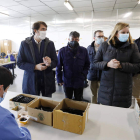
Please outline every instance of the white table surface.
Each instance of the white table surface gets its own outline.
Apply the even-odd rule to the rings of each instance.
[[[16,61],[9,61],[11,62],[0,64],[0,66],[2,66],[12,64],[16,63],[14,62]]]
[[[32,140],[140,140],[140,130],[135,118],[133,109],[128,109],[98,105],[93,105],[93,103],[90,107],[89,112],[89,117],[84,133],[81,135],[76,134],[65,131],[59,130],[49,126],[41,124],[31,121],[29,123],[26,127],[28,128],[31,133],[32,137]],[[8,92],[5,99],[1,104],[5,108],[9,109],[9,99],[10,99],[21,93]]]

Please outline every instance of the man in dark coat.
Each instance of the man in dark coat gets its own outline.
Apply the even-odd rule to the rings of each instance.
[[[88,54],[86,48],[79,46],[79,39],[80,35],[78,32],[74,31],[70,33],[69,37],[69,41],[67,46],[59,50],[58,57],[58,62],[56,70],[57,81],[59,85],[64,85],[64,90],[66,97],[67,98],[72,99],[73,97],[73,92],[74,94],[75,100],[81,101],[83,96],[83,91],[84,81],[86,78],[90,64]],[[62,67],[63,69],[63,75],[62,72]]]
[[[136,74],[136,73],[132,75],[134,75],[133,78],[133,86],[132,93],[133,97],[138,98],[140,97],[140,85],[139,87],[140,81],[140,71]],[[140,54],[140,38],[136,39],[134,42],[137,44],[139,52]],[[132,98],[133,100],[132,101],[134,102],[134,98]]]
[[[23,93],[36,95],[40,95],[40,91],[42,94],[42,96],[48,97],[52,97],[52,93],[54,93],[56,89],[55,86],[55,81],[52,69],[56,67],[57,63],[57,59],[54,43],[47,38],[46,37],[46,33],[47,27],[46,23],[40,21],[33,24],[33,34],[35,34],[31,37],[26,38],[25,40],[21,42],[21,44],[18,55],[17,60],[17,64],[19,68],[24,70],[23,85],[22,84]]]
[[[134,41],[137,45],[138,47],[139,53],[140,51],[140,37]]]
[[[100,85],[100,81],[101,71],[99,70],[94,69],[93,64],[94,58],[99,47],[104,41],[104,35],[103,31],[99,30],[98,30],[94,32],[94,41],[90,44],[92,45],[89,45],[87,49],[89,57],[90,63],[90,68],[88,72],[87,78],[89,81],[90,87],[92,94],[91,102],[95,104],[97,104],[97,100],[98,90]]]

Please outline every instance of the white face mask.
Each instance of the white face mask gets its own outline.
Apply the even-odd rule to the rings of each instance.
[[[3,97],[4,98],[0,97],[0,103],[3,101],[6,95],[6,92],[4,92]]]
[[[124,42],[126,42],[128,40],[129,36],[129,34],[119,34],[119,39],[118,37],[119,41]]]
[[[8,54],[8,56],[12,54],[8,53],[7,56]]]
[[[103,43],[104,42],[104,38],[97,38],[96,44],[97,43],[99,45]]]
[[[39,31],[39,35],[38,38],[42,40],[44,40],[46,37],[46,31]]]

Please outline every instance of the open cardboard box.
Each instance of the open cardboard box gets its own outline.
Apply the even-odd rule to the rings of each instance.
[[[26,109],[24,110],[27,111],[27,106],[28,106],[32,103],[38,99],[38,98],[32,95],[26,94],[20,94],[16,96],[22,95],[33,98],[35,98],[35,99],[31,101],[31,102],[27,104],[25,103],[21,103],[12,101],[13,97],[11,100],[10,98],[9,105],[10,109],[11,109],[17,106],[22,106]]]
[[[35,108],[40,106],[49,107],[53,109],[59,104],[59,102],[45,99],[39,98],[41,99],[36,100],[36,101],[29,105],[27,111],[28,109],[28,114],[32,120],[33,120],[40,123],[51,126],[53,126],[53,112],[49,112],[41,110],[35,109]]]
[[[140,99],[136,98],[135,101],[135,108],[134,106],[136,120],[139,126],[140,129]]]
[[[66,131],[73,132],[71,133],[83,134],[85,127],[86,120],[88,119],[88,109],[90,104],[86,102],[76,101],[68,99],[64,99],[54,110],[53,113],[53,127],[59,129]],[[83,116],[67,113],[60,110],[61,109],[63,109],[70,108],[68,107],[80,110],[83,110],[84,111]]]
[[[15,118],[17,119],[19,114],[24,111],[25,111],[25,108],[22,106],[17,106],[13,108],[9,111],[13,114],[14,114]]]

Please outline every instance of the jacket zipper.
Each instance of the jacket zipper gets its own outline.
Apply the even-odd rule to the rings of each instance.
[[[115,90],[115,75],[116,69],[114,69],[114,76],[113,87],[113,91],[111,103],[111,107],[113,104],[113,98]],[[117,48],[115,51],[115,59],[117,59]]]

